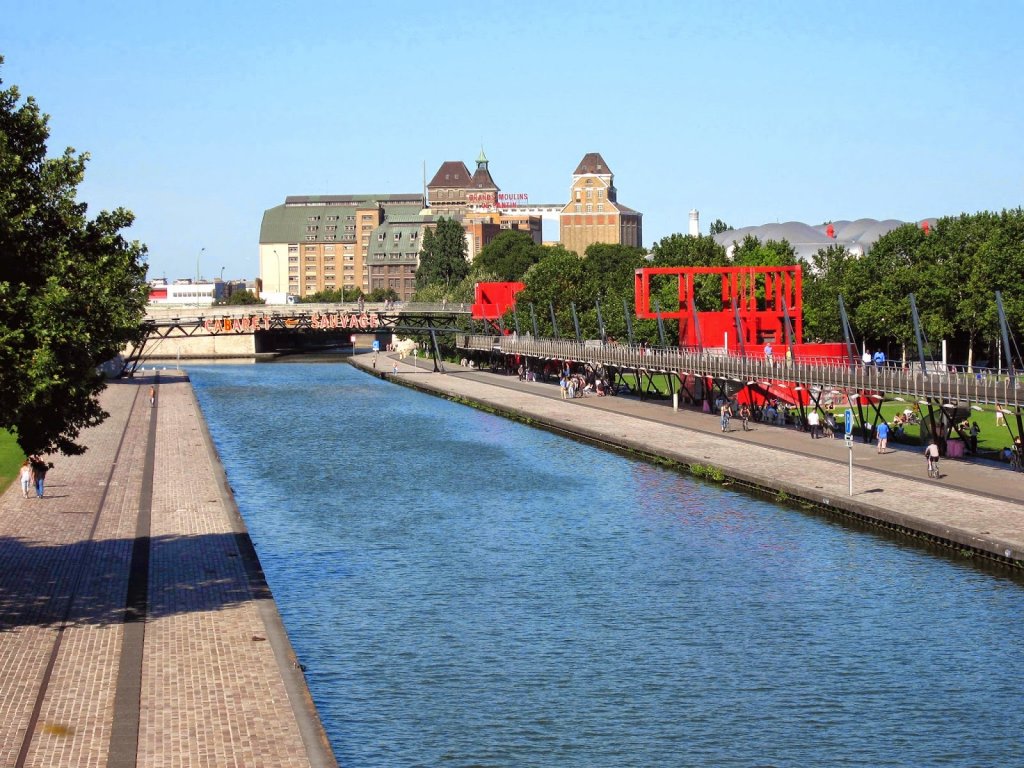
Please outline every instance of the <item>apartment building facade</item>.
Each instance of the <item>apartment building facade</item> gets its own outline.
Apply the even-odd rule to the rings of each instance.
[[[367,293],[371,290],[368,258],[374,231],[383,224],[390,212],[404,215],[411,209],[418,212],[423,206],[423,194],[362,195],[288,196],[283,204],[265,211],[261,226],[259,247],[260,275],[264,291],[286,293],[300,298],[326,290],[352,290],[358,288]]]

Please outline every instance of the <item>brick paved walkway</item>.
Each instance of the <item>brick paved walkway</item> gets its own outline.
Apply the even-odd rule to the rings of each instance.
[[[164,373],[155,410],[148,407],[148,381],[116,382],[101,398],[112,418],[82,436],[90,449],[81,457],[54,457],[44,499],[23,499],[17,482],[0,498],[0,766],[279,766],[335,766],[308,693],[210,443],[189,382]],[[134,595],[137,620],[126,622]]]
[[[717,417],[692,409],[673,410],[670,403],[629,397],[587,397],[562,402],[557,385],[518,381],[518,377],[446,364],[447,375],[434,374],[432,361],[388,358],[376,367],[390,378],[393,362],[399,364],[397,378],[418,387],[488,405],[588,439],[667,458],[687,465],[704,464],[722,468],[727,476],[813,502],[1011,560],[1024,561],[1024,475],[1009,471],[1008,467],[965,460],[941,460],[942,480],[927,480],[921,449],[896,449],[879,456],[874,445],[854,444],[853,495],[849,495],[849,452],[843,439],[811,439],[808,433],[754,423],[752,431],[743,433],[740,420],[734,419],[729,434],[722,434]],[[354,363],[368,369],[372,354],[354,357]]]

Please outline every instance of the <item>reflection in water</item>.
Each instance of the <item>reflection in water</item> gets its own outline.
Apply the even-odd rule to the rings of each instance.
[[[1024,593],[1021,586],[888,541],[384,382],[343,364],[193,368],[192,377],[226,469],[339,761],[345,766],[464,765],[524,766],[991,765],[1017,762],[1022,725]]]

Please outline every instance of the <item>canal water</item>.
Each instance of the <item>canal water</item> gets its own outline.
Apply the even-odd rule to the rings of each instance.
[[[882,537],[772,504],[382,381],[342,364],[295,363],[191,368],[198,398],[336,755],[344,768],[376,766],[984,766],[1024,764],[1024,593],[1021,583]]]

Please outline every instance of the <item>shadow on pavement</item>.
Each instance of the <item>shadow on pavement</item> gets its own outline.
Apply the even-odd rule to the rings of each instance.
[[[124,619],[134,538],[85,542],[56,546],[37,544],[0,536],[0,632],[24,626],[49,626],[66,621],[72,625],[120,624]],[[225,533],[194,536],[160,536],[149,539],[150,559],[147,617],[156,618],[183,613],[215,611],[272,595],[259,573],[252,583],[246,569],[251,546],[245,534]]]

